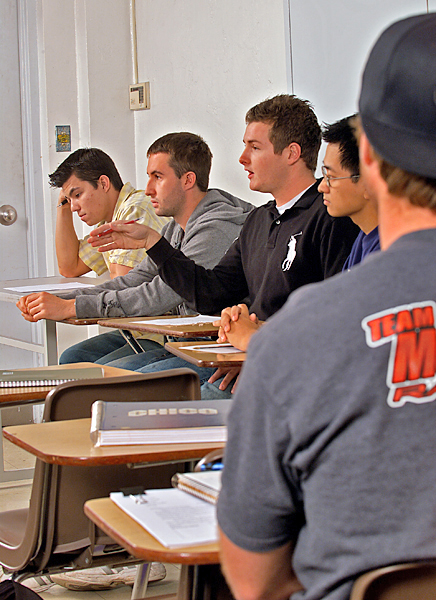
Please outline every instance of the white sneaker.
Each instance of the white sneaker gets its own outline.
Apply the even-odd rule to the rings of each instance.
[[[49,577],[55,583],[71,590],[80,591],[95,591],[115,588],[121,585],[128,585],[133,586],[137,571],[137,566],[125,567],[118,569],[113,569],[105,567],[100,567],[55,574]],[[162,580],[166,575],[166,570],[163,564],[154,562],[151,566],[149,577],[149,583]]]

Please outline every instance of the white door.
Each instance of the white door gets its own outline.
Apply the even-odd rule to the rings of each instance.
[[[23,148],[23,123],[21,105],[21,92],[20,88],[23,74],[20,70],[18,30],[18,0],[1,0],[0,5],[0,130],[1,134],[0,153],[0,179],[1,183],[0,202],[0,222],[3,214],[9,215],[5,207],[10,206],[17,212],[17,220],[11,225],[0,224],[0,281],[30,277],[29,268],[28,244],[31,237],[26,211]],[[12,338],[26,342],[38,342],[41,338],[41,327],[25,322],[14,304],[9,302],[0,302],[0,369],[37,366],[41,361],[41,356],[30,351],[1,343],[3,337]]]

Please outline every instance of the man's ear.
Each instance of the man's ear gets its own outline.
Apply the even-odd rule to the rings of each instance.
[[[111,182],[108,176],[104,175],[101,175],[99,179],[100,183],[102,187],[103,191],[107,192],[110,188],[111,186]]]
[[[182,184],[186,190],[192,189],[195,186],[196,182],[196,175],[193,171],[189,171],[185,173],[184,173],[181,178]]]
[[[294,142],[290,143],[284,150],[284,151],[288,160],[289,164],[294,164],[300,159],[301,155],[301,147],[298,143]]]
[[[360,169],[364,176],[364,181],[368,181],[371,177],[380,177],[379,162],[374,155],[374,151],[366,135],[362,132],[360,136],[359,143],[359,153]]]
[[[366,135],[362,132],[359,139],[359,154],[361,178],[364,185],[370,198],[375,198],[380,190],[380,186],[385,187],[386,184],[380,173],[380,169],[379,162],[375,156],[373,149]]]
[[[374,157],[371,148],[370,144],[364,132],[360,133],[359,146],[359,157],[361,164],[365,167],[369,167],[372,163],[374,161]]]

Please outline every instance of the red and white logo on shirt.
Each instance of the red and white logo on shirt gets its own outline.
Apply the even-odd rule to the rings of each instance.
[[[406,402],[419,403],[427,403],[436,399],[436,339],[435,316],[436,304],[431,301],[400,306],[371,315],[362,320],[362,326],[365,332],[366,342],[369,347],[375,348],[387,343],[391,343],[391,348],[387,376],[387,384],[389,391],[387,400],[389,407],[402,407]]]

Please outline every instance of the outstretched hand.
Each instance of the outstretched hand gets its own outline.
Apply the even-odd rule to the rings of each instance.
[[[224,309],[221,314],[221,319],[214,322],[214,326],[219,326],[218,341],[222,343],[227,341],[237,348],[243,351],[247,350],[248,344],[253,334],[259,329],[260,325],[257,317],[254,313],[250,314],[248,308],[245,304],[240,304]]]
[[[104,224],[91,231],[88,241],[93,247],[97,247],[99,252],[104,252],[115,249],[136,249],[141,248],[150,249],[161,237],[160,233],[149,227],[138,223],[134,223],[127,221],[112,221],[114,222]]]

